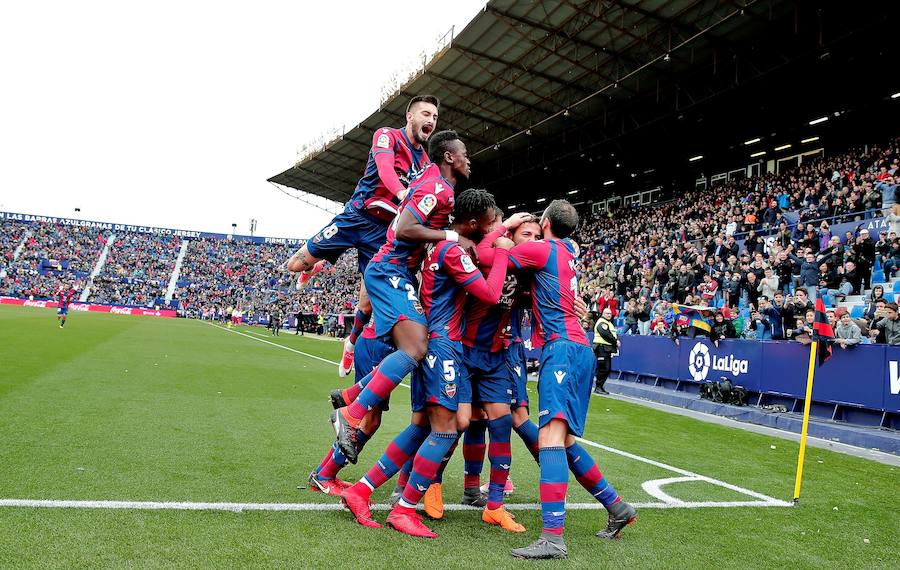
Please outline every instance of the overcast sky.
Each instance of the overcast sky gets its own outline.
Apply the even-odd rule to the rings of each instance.
[[[355,125],[377,109],[381,90],[388,78],[454,25],[458,33],[486,1],[427,2],[408,0],[362,1],[144,2],[87,2],[4,2],[0,7],[0,193],[0,210],[133,224],[230,233],[233,221],[241,234],[249,233],[249,219],[258,219],[257,236],[306,238],[323,226],[331,216],[277,192],[265,179],[293,165],[298,147],[336,125]]]

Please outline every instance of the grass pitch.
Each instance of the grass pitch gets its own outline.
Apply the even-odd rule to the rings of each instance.
[[[264,343],[262,339],[333,362],[340,357],[340,343],[285,335],[272,340],[263,330],[240,327],[238,335],[201,322],[85,313],[72,314],[64,330],[57,329],[53,310],[0,306],[0,499],[155,501],[304,504],[329,508],[336,501],[301,488],[334,437],[327,420],[329,390],[342,384],[332,364]],[[391,531],[359,528],[343,510],[276,511],[162,510],[0,507],[0,567],[204,567],[405,568],[437,563],[444,567],[520,567],[527,564],[510,558],[509,549],[528,543],[540,529],[540,511],[519,509],[516,516],[530,532],[514,536],[481,523],[478,511],[453,511],[431,526],[442,536],[434,541],[416,540]],[[810,447],[802,502],[796,507],[641,508],[637,523],[624,531],[621,540],[600,542],[593,534],[605,524],[604,510],[570,510],[566,524],[570,560],[545,566],[605,568],[896,567],[900,526],[899,469]],[[791,495],[798,444],[608,399],[593,398],[585,439],[636,455],[632,457],[590,447],[603,472],[627,501],[660,504],[659,494],[642,489],[644,482],[683,476],[668,465],[785,501]],[[399,387],[380,431],[361,456],[360,463],[344,470],[342,478],[357,479],[408,421],[408,390]],[[759,501],[739,491],[696,480],[665,485],[664,492],[684,502]],[[536,503],[538,470],[515,434],[512,503]],[[462,460],[456,456],[445,474],[445,500],[450,504],[461,495]],[[568,502],[590,505],[592,498],[573,479]],[[393,486],[387,485],[374,496],[383,503]]]

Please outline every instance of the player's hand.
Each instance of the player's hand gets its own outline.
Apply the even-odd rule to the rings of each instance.
[[[514,242],[508,238],[503,236],[499,236],[494,242],[494,247],[501,249],[510,250],[515,246]]]
[[[529,222],[534,220],[534,217],[531,213],[524,212],[514,214],[505,220],[503,222],[503,226],[508,230],[513,230],[525,222]]]
[[[588,308],[585,302],[581,297],[576,295],[574,302],[574,309],[579,319],[584,319],[588,314]]]

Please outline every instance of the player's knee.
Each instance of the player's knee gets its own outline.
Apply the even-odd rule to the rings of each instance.
[[[513,424],[516,428],[529,419],[529,415],[527,407],[520,406],[513,411]]]
[[[423,338],[421,339],[415,338],[417,339],[410,339],[403,343],[403,347],[401,349],[417,362],[421,362],[426,355],[428,347],[427,339]]]

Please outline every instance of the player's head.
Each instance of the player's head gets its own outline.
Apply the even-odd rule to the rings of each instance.
[[[567,238],[573,233],[577,226],[579,221],[579,217],[575,208],[567,200],[553,200],[545,210],[542,215],[540,224],[544,235],[551,235],[556,238],[561,239]]]
[[[468,179],[470,172],[470,163],[465,145],[460,139],[457,133],[451,130],[436,132],[429,141],[428,154],[432,161],[441,168],[449,167],[455,179]]]
[[[517,245],[528,242],[541,240],[543,236],[542,234],[541,225],[536,221],[523,222],[523,223],[517,227],[513,233],[512,240]]]
[[[492,232],[500,229],[502,225],[504,214],[503,210],[499,207],[495,207],[494,212],[494,218],[490,230]]]
[[[461,235],[466,237],[483,236],[491,231],[495,218],[494,211],[497,206],[493,195],[485,190],[481,189],[468,189],[455,196],[453,215],[453,228]]]
[[[406,116],[407,124],[414,140],[418,144],[424,144],[435,130],[437,126],[439,99],[432,95],[419,95],[412,98],[407,107]]]

